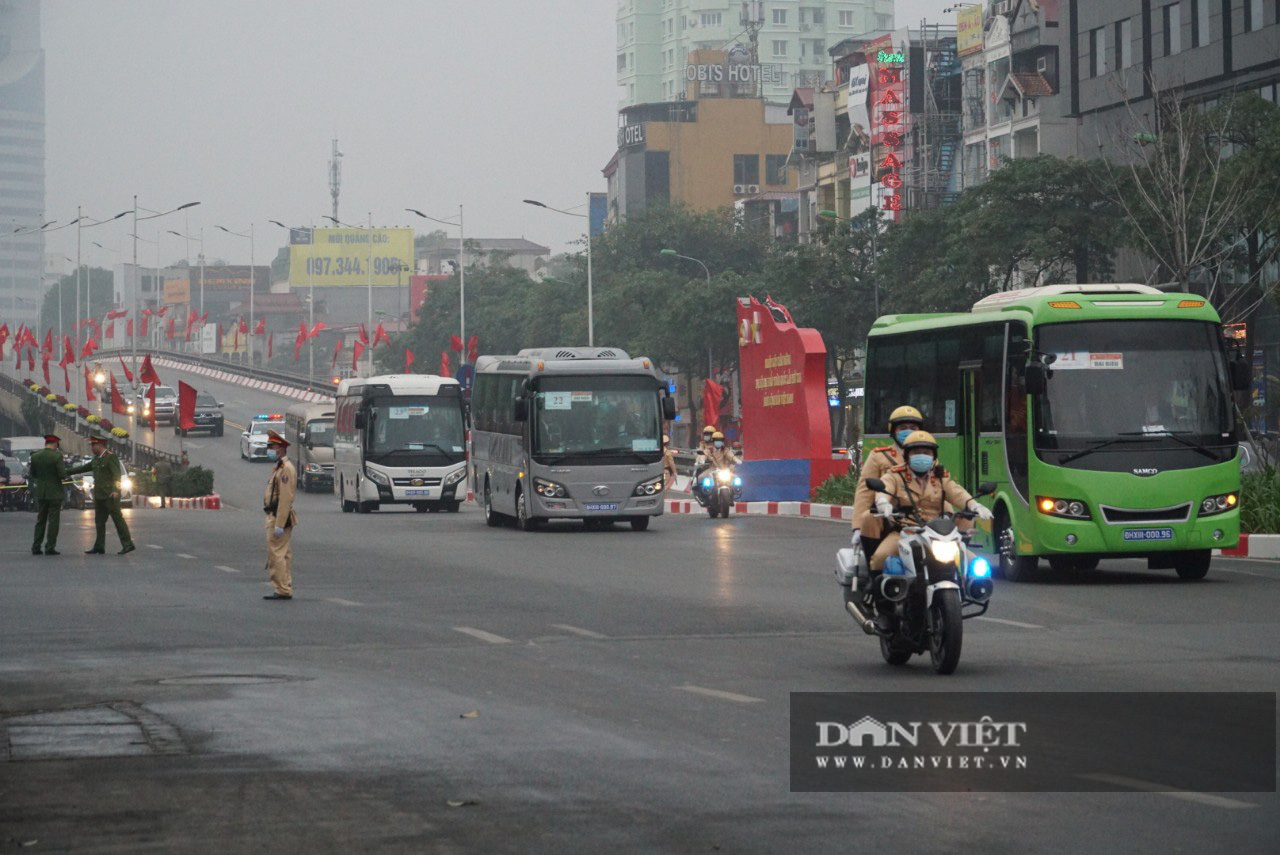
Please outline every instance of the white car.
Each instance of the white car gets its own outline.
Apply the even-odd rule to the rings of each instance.
[[[267,460],[267,445],[268,431],[274,431],[284,436],[285,431],[285,422],[280,414],[260,414],[251,421],[248,428],[241,434],[240,449],[240,457],[251,461],[258,460]]]

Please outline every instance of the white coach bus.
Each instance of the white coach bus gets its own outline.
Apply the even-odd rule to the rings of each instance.
[[[457,493],[465,488],[465,424],[463,398],[457,380],[429,375],[406,374],[345,379],[339,384],[335,404],[334,445],[335,489],[343,512],[367,513],[387,504],[410,504],[419,512],[440,510],[457,511],[464,496]]]
[[[476,363],[472,403],[471,461],[474,492],[491,527],[512,518],[526,532],[551,519],[584,519],[588,524],[627,520],[635,530],[647,529],[650,518],[663,513],[663,421],[675,417],[675,404],[649,358],[631,358],[613,348],[552,348],[523,350],[515,356],[481,356]]]

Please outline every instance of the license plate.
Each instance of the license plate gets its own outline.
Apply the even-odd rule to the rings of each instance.
[[[1155,541],[1172,540],[1174,535],[1172,528],[1153,528],[1151,529],[1125,529],[1123,532],[1123,540],[1127,542],[1134,541]]]
[[[588,511],[617,511],[619,507],[618,503],[586,503],[584,507]]]
[[[405,496],[430,496],[431,491],[427,489],[409,489],[405,491]]]

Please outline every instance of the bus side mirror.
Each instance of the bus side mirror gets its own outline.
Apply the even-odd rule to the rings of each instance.
[[[1251,366],[1242,358],[1239,357],[1229,363],[1230,377],[1233,391],[1241,392],[1250,390],[1252,383],[1252,373]]]
[[[355,427],[358,429],[364,429],[367,425],[367,415],[365,411],[361,410],[356,412],[355,417]]]
[[[996,492],[997,484],[992,481],[988,481],[980,483],[976,496],[983,496],[992,495]]]
[[[517,397],[514,402],[513,411],[513,419],[517,422],[525,422],[528,418],[528,402],[526,398],[522,397]]]
[[[1024,375],[1026,393],[1030,395],[1042,395],[1046,390],[1048,369],[1044,364],[1038,361],[1032,361],[1027,364]]]
[[[662,413],[664,421],[671,421],[675,419],[677,414],[676,401],[672,396],[667,395],[662,398]]]

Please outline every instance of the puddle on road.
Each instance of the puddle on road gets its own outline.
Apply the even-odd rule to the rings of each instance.
[[[0,717],[0,761],[28,761],[186,754],[189,750],[174,726],[146,708],[129,701],[120,701],[97,705],[58,710],[46,710]]]

